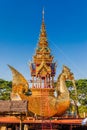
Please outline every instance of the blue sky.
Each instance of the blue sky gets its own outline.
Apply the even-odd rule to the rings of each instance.
[[[11,80],[12,76],[10,71],[7,65],[8,64],[12,65],[14,67],[25,76],[26,79],[30,79],[30,74],[28,62],[32,60],[32,57],[35,53],[35,49],[37,45],[39,37],[40,30],[42,18],[42,10],[44,6],[45,14],[45,21],[49,46],[55,58],[54,59],[57,63],[57,68],[56,77],[58,76],[62,69],[62,65],[67,65],[71,70],[74,74],[76,79],[85,78],[87,78],[87,0],[0,0],[0,78],[2,78],[6,80]]]

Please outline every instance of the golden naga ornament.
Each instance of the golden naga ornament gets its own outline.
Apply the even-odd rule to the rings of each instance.
[[[37,115],[44,117],[50,117],[56,115],[60,116],[61,115],[69,108],[70,102],[69,93],[65,83],[65,81],[69,79],[70,80],[74,81],[74,77],[69,68],[65,66],[63,66],[63,69],[57,80],[57,84],[55,88],[54,85],[54,78],[56,70],[56,64],[57,63],[53,62],[53,57],[50,52],[50,48],[48,46],[48,41],[47,41],[45,25],[44,20],[44,12],[43,15],[41,29],[38,46],[37,47],[36,52],[30,65],[30,69],[32,78],[32,87],[28,87],[30,86],[27,81],[22,74],[20,74],[17,70],[10,66],[9,66],[12,72],[13,76],[12,87],[11,100],[28,100],[28,110],[34,114]],[[29,89],[32,93],[32,95],[28,96]]]

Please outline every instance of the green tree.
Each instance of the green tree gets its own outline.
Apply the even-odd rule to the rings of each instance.
[[[82,112],[86,112],[87,114],[87,79],[78,79],[80,80],[76,81],[77,91],[78,95],[79,107],[79,111]]]
[[[10,95],[12,88],[12,82],[10,81],[6,81],[2,79],[0,79],[0,100],[9,100],[10,99]]]
[[[87,79],[80,79],[75,81],[77,93],[76,91],[77,94],[76,95],[75,92],[73,85],[71,81],[66,81],[66,84],[70,92],[70,96],[71,102],[74,102],[74,105],[77,101],[77,106],[76,106],[78,110],[76,111],[80,113],[86,112],[87,114]],[[73,105],[71,105],[71,108],[73,108]],[[76,96],[77,95],[77,98]]]
[[[68,88],[70,94],[70,98],[71,102],[70,109],[71,112],[76,113],[76,116],[79,116],[78,101],[78,98],[77,89],[75,81],[71,82],[73,81],[66,81],[66,85]]]

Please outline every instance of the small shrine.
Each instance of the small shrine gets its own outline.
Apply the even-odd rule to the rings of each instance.
[[[39,39],[38,46],[37,46],[35,55],[33,57],[32,64],[31,62],[30,68],[32,79],[32,88],[53,88],[55,72],[56,70],[56,65],[54,61],[53,63],[53,58],[54,58],[51,54],[50,48],[49,48],[48,44],[46,31],[45,27],[44,18],[44,11],[43,9],[42,16],[42,22],[40,34]]]

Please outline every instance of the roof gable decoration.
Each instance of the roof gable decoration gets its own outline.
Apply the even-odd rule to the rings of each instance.
[[[49,66],[48,67],[44,61],[43,61],[40,66],[39,65],[36,69],[36,75],[41,74],[45,73],[44,74],[44,75],[51,74],[51,68]]]

